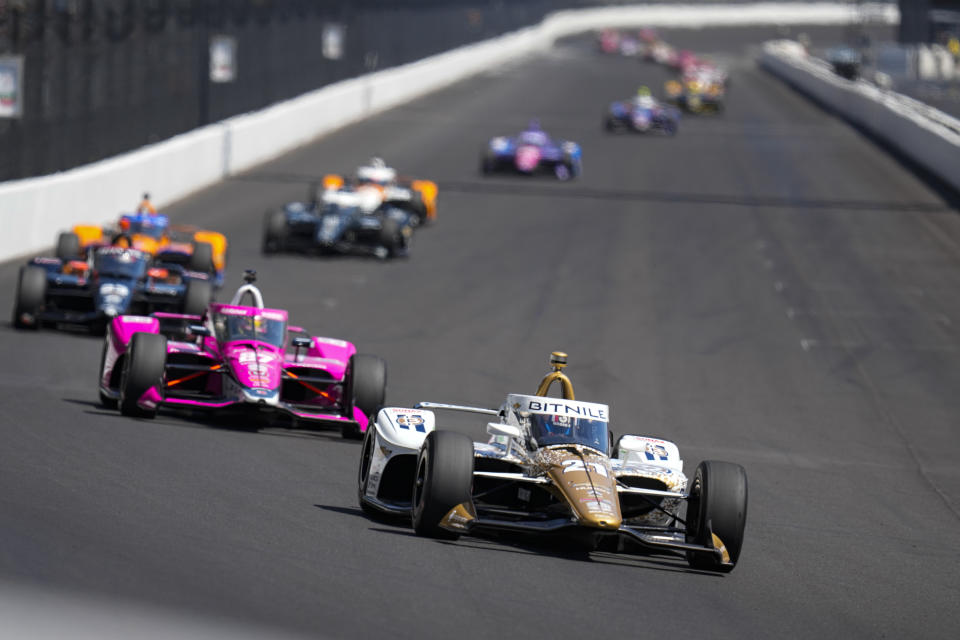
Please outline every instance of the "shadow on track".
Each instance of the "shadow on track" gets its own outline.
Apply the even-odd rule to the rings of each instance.
[[[525,176],[499,175],[489,180],[479,181],[454,181],[438,180],[441,191],[447,193],[502,195],[534,197],[553,197],[625,202],[643,202],[667,204],[685,204],[718,205],[754,208],[777,208],[827,211],[831,210],[850,211],[903,212],[951,214],[956,212],[949,204],[937,203],[907,202],[901,203],[876,200],[845,200],[813,199],[775,196],[740,196],[725,194],[700,194],[676,191],[611,189],[602,189],[552,182],[530,183]],[[254,172],[229,178],[230,180],[244,182],[295,183],[307,183],[317,182],[317,177],[304,174]]]
[[[481,551],[559,558],[579,562],[620,566],[629,566],[656,571],[702,575],[712,577],[723,577],[719,574],[691,569],[681,557],[656,556],[622,550],[600,550],[584,548],[583,542],[562,535],[546,536],[535,538],[528,534],[504,532],[464,536],[455,541],[424,539],[437,544]],[[312,505],[323,510],[368,520],[371,524],[390,525],[394,527],[370,526],[369,531],[411,538],[419,538],[411,528],[409,517],[385,515],[369,516],[358,508],[319,504]]]

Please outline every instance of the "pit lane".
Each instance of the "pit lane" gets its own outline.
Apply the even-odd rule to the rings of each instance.
[[[610,402],[615,432],[655,433],[677,442],[690,470],[704,457],[743,463],[750,479],[750,510],[741,564],[727,577],[690,572],[683,560],[577,553],[560,546],[465,538],[455,544],[418,539],[409,528],[367,520],[356,504],[355,475],[359,446],[335,434],[219,429],[177,413],[139,422],[99,409],[94,387],[100,340],[55,332],[21,333],[2,325],[0,488],[0,581],[130,600],[330,637],[482,637],[676,634],[680,637],[950,637],[959,622],[960,474],[957,470],[960,372],[960,219],[945,198],[853,130],[752,66],[748,46],[776,35],[771,28],[667,33],[671,41],[722,57],[732,65],[733,86],[724,116],[684,118],[677,138],[609,136],[600,127],[604,107],[646,83],[658,92],[668,73],[654,66],[596,54],[586,39],[564,43],[549,53],[469,81],[330,136],[170,208],[172,217],[223,231],[230,240],[231,275],[221,298],[229,297],[243,268],[257,268],[268,305],[289,308],[292,321],[320,334],[349,339],[388,360],[390,404],[430,400],[496,406],[508,391],[534,390],[552,349],[566,349],[578,398]],[[270,206],[305,195],[310,178],[330,170],[348,170],[377,153],[406,173],[437,180],[441,188],[439,223],[417,234],[410,260],[263,258],[259,252],[262,213]],[[520,129],[530,117],[584,147],[584,177],[570,184],[478,175],[479,151],[490,136]],[[11,301],[18,264],[5,264],[0,280]],[[482,424],[454,426],[482,438]],[[131,185],[131,204],[148,185]],[[840,31],[810,30],[826,40]]]

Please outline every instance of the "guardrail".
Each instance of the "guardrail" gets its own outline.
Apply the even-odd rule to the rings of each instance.
[[[797,44],[787,41],[774,41],[765,44],[759,61],[761,66],[849,121],[866,130],[946,182],[954,188],[960,190],[960,120],[910,97],[882,89],[863,80],[851,81],[836,75],[825,61],[807,56]]]
[[[845,24],[859,19],[858,7],[838,2],[808,3],[765,2],[748,5],[646,5],[556,12],[535,26],[398,67],[337,83],[259,111],[234,117],[132,152],[56,174],[0,184],[0,223],[6,232],[0,235],[0,260],[31,254],[51,246],[57,231],[79,222],[93,222],[113,217],[132,206],[141,191],[149,190],[160,207],[304,144],[318,136],[453,83],[510,59],[550,47],[556,39],[603,27],[636,26],[697,27],[772,24]],[[893,5],[877,5],[878,14],[891,23],[899,18]]]

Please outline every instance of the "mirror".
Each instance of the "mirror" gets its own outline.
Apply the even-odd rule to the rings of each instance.
[[[308,337],[299,336],[295,337],[291,340],[291,345],[296,348],[310,348],[312,345],[312,339]]]
[[[206,326],[200,325],[189,325],[188,329],[190,333],[195,336],[210,336],[210,331]]]
[[[487,424],[487,433],[496,436],[505,436],[513,438],[520,438],[522,434],[520,428],[516,426],[500,423],[491,423],[493,422]]]

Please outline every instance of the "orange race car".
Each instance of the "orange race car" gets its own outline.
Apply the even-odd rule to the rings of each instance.
[[[122,245],[145,252],[166,263],[180,264],[189,270],[211,274],[216,287],[221,285],[225,268],[228,247],[226,237],[220,233],[183,225],[171,225],[167,216],[146,211],[142,207],[138,212],[122,215],[116,226],[76,225],[69,231],[59,233],[55,256],[65,262],[84,257],[88,248],[116,244]]]

